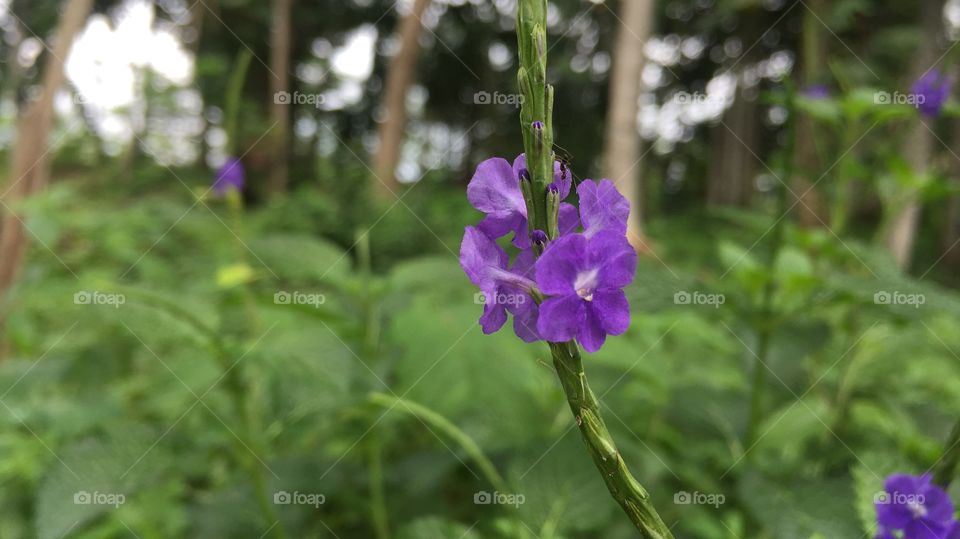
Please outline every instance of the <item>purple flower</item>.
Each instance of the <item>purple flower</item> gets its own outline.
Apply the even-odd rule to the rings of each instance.
[[[622,289],[633,280],[638,257],[623,235],[613,231],[600,231],[589,237],[583,234],[571,234],[554,241],[535,264],[536,281],[541,293],[551,296],[541,304],[537,326],[541,337],[550,342],[563,342],[576,338],[587,352],[595,352],[602,346],[607,335],[620,335],[628,329],[630,317],[629,305]]]
[[[242,191],[245,181],[245,172],[242,164],[240,160],[230,156],[218,170],[213,184],[213,188],[217,195],[222,197],[230,190]]]
[[[579,184],[577,191],[580,199],[580,216],[584,229],[584,235],[590,237],[603,230],[610,230],[622,235],[626,234],[628,217],[630,210],[630,204],[619,192],[613,182],[609,180],[601,180],[599,184],[591,180],[586,180]]]
[[[501,158],[491,158],[480,163],[467,188],[468,199],[473,207],[487,215],[477,227],[488,236],[495,239],[514,232],[513,245],[524,250],[530,246],[527,228],[527,213],[519,182],[521,172],[526,170],[525,156],[522,154],[514,160],[513,165]],[[561,174],[559,163],[555,163],[554,180],[558,186],[561,200],[569,194],[571,182],[567,174]]]
[[[529,343],[541,340],[540,336],[537,330],[537,321],[539,313],[539,306],[531,296],[524,294],[524,301],[515,301],[507,304],[507,309],[513,316],[515,334],[524,341]],[[511,269],[513,273],[533,281],[536,258],[531,248],[523,251],[517,256]]]
[[[912,93],[915,98],[917,106],[921,113],[929,118],[932,118],[937,116],[948,99],[951,90],[952,82],[949,77],[943,74],[938,70],[932,69],[919,78],[914,84],[912,88]]]
[[[517,334],[524,340],[538,340],[532,330],[535,324],[537,306],[527,291],[534,286],[533,281],[523,276],[530,271],[525,268],[526,260],[519,256],[513,268],[521,273],[507,271],[508,257],[505,251],[476,227],[466,227],[460,253],[460,264],[470,280],[481,290],[483,303],[483,313],[480,319],[480,324],[485,334],[494,333],[506,323],[508,309],[514,315]]]
[[[947,494],[932,482],[929,474],[918,476],[902,474],[893,474],[886,479],[884,485],[885,493],[876,497],[875,502],[877,513],[877,520],[881,530],[879,537],[891,537],[893,530],[903,530],[905,538],[916,539],[946,539],[954,524],[953,518],[954,508]]]
[[[828,86],[824,84],[812,84],[805,87],[800,91],[801,95],[807,98],[816,100],[821,99],[827,99],[831,97],[831,92]]]

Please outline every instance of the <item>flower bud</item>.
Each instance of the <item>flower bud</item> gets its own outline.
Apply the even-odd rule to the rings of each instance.
[[[543,231],[538,229],[531,232],[531,242],[536,246],[542,249],[548,241],[548,235]]]
[[[546,192],[546,217],[547,229],[551,237],[555,238],[559,236],[558,222],[560,202],[560,188],[554,181],[548,185]]]
[[[522,168],[519,174],[519,180],[521,192],[527,209],[527,214],[528,222],[533,222],[533,220],[536,209],[534,202],[533,189],[531,176],[527,168]]]
[[[532,122],[531,126],[533,131],[534,140],[534,144],[538,151],[542,150],[543,144],[543,134],[544,124],[541,120],[537,120]]]

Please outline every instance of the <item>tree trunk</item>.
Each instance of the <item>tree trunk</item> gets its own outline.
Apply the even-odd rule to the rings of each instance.
[[[288,164],[290,152],[289,143],[290,133],[292,98],[280,98],[290,94],[290,64],[292,31],[291,22],[292,0],[273,0],[271,30],[270,86],[273,102],[271,106],[272,142],[274,161],[269,178],[268,191],[270,195],[275,195],[286,191],[288,182]]]
[[[886,233],[885,243],[900,269],[906,272],[910,267],[921,210],[918,192],[904,192],[904,204],[898,208],[898,213],[894,216]],[[942,0],[923,0],[918,7],[921,14],[921,31],[925,39],[917,51],[911,80],[916,80],[932,67],[937,59],[937,49],[936,38],[942,30]],[[904,153],[914,175],[921,176],[927,174],[933,151],[933,124],[927,119],[921,116],[911,128],[904,146]]]
[[[802,113],[797,120],[794,154],[796,175],[788,180],[791,185],[791,205],[795,208],[799,223],[803,227],[825,227],[829,221],[829,209],[822,192],[817,187],[817,181],[824,166],[816,150],[813,118]],[[824,0],[811,0],[804,14],[802,33],[801,70],[801,83],[806,86],[816,84],[826,63],[826,50],[821,19],[824,15]]]
[[[739,92],[734,103],[724,115],[722,123],[712,128],[710,150],[710,165],[708,173],[707,196],[707,205],[717,207],[744,207],[749,205],[753,191],[753,183],[759,162],[754,153],[759,145],[759,127],[756,103],[747,100],[743,92]]]
[[[47,143],[54,119],[53,96],[62,87],[65,78],[64,65],[75,37],[82,28],[92,7],[92,0],[69,0],[62,15],[43,69],[39,96],[31,102],[26,104],[17,122],[16,139],[12,150],[10,183],[1,198],[4,215],[0,221],[0,295],[10,288],[22,265],[26,244],[26,234],[22,217],[16,214],[18,204],[30,195],[43,189],[48,182],[49,170]]]
[[[374,182],[377,194],[380,198],[391,199],[396,195],[399,185],[396,178],[395,170],[399,161],[407,120],[406,99],[407,92],[414,79],[419,47],[418,41],[422,28],[421,18],[431,0],[415,0],[411,12],[401,19],[398,30],[399,50],[391,62],[388,70],[383,101],[383,119],[378,128],[378,145],[374,160]]]
[[[641,139],[637,125],[639,102],[642,84],[641,78],[645,60],[643,49],[652,29],[653,9],[653,0],[621,0],[620,13],[621,22],[613,52],[613,62],[609,86],[609,105],[607,117],[605,139],[605,157],[606,175],[614,181],[618,189],[631,203],[631,210],[628,222],[628,238],[635,249],[641,252],[648,250],[642,219],[642,192]]]

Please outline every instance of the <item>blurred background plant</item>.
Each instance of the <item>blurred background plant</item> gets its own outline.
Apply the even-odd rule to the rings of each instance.
[[[477,220],[463,193],[477,161],[492,155],[513,159],[521,145],[516,103],[514,1],[331,1],[0,1],[0,155],[4,171],[1,232],[0,537],[610,537],[634,536],[584,455],[544,346],[522,344],[506,332],[483,338],[475,292],[457,266],[455,252],[466,224]],[[874,500],[889,472],[922,473],[936,464],[960,411],[960,193],[955,100],[930,113],[914,82],[933,72],[954,78],[959,6],[951,2],[696,1],[618,2],[564,0],[549,3],[550,80],[556,88],[554,133],[577,178],[612,177],[639,207],[632,230],[642,263],[628,291],[634,314],[630,330],[584,360],[622,452],[677,538],[864,538],[875,532]],[[220,196],[210,187],[226,159],[239,159],[245,186]]]

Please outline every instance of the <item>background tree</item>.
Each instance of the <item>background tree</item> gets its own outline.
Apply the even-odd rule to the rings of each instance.
[[[615,46],[612,52],[613,64],[610,74],[608,107],[606,119],[605,148],[605,175],[613,180],[618,188],[631,203],[631,213],[628,223],[628,238],[639,252],[648,249],[643,229],[642,171],[641,142],[637,121],[642,81],[641,77],[644,64],[644,47],[652,29],[654,13],[654,0],[622,0],[619,7],[621,24],[618,30]]]
[[[5,293],[12,284],[22,265],[27,240],[24,220],[18,213],[18,206],[29,196],[43,189],[49,181],[48,140],[54,121],[54,95],[64,84],[64,64],[75,37],[82,28],[92,7],[92,0],[69,0],[52,39],[52,46],[47,46],[48,53],[39,87],[39,94],[22,108],[17,123],[17,138],[11,153],[10,179],[2,197],[3,217],[0,221],[0,294]]]

